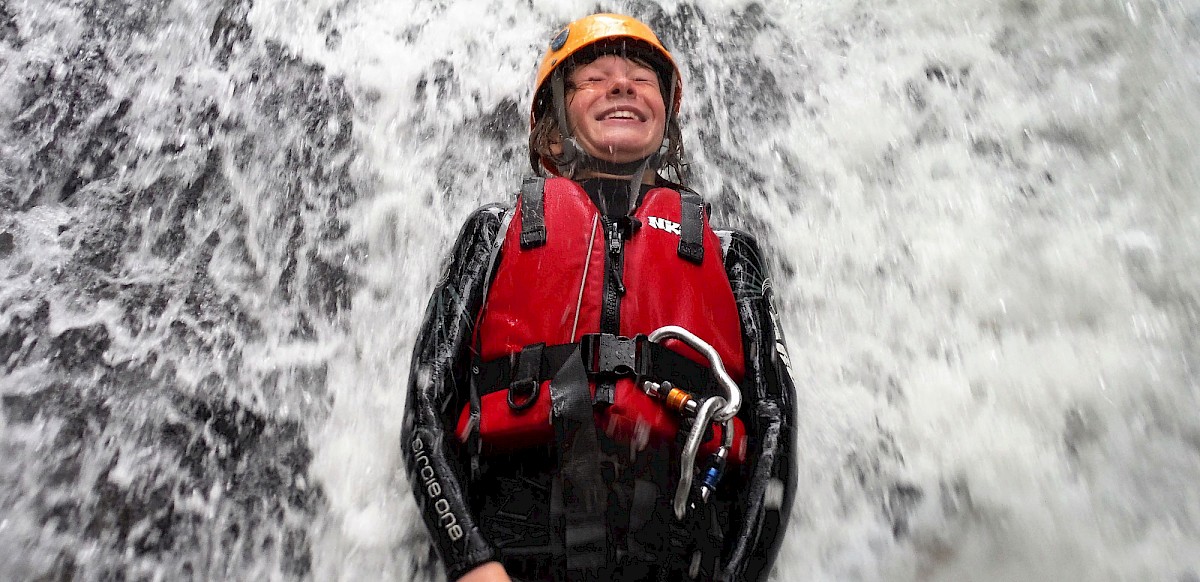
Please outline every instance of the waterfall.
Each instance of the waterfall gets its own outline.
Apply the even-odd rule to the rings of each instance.
[[[401,466],[399,438],[413,338],[446,254],[467,214],[482,203],[509,200],[529,168],[526,143],[533,69],[551,34],[568,21],[598,10],[631,13],[657,30],[683,70],[682,126],[695,188],[711,203],[715,222],[755,234],[768,256],[798,392],[799,487],[775,580],[1200,581],[1200,178],[1200,5],[1192,0],[829,0],[762,2],[746,0],[405,0],[0,0],[0,566],[3,580],[443,580]]]

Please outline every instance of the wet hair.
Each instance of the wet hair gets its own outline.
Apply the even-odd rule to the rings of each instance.
[[[575,54],[558,68],[567,80],[576,69],[592,62],[601,56],[612,55],[620,56],[655,71],[658,77],[661,94],[668,113],[665,125],[665,136],[670,143],[659,169],[660,176],[670,170],[676,184],[686,187],[688,178],[686,156],[677,112],[672,109],[671,90],[673,86],[673,67],[653,48],[639,41],[619,40],[595,44]],[[564,160],[552,153],[551,146],[562,139],[558,118],[554,111],[550,82],[546,82],[535,98],[536,121],[529,134],[529,156],[532,169],[537,175],[546,175],[542,160],[557,168]]]

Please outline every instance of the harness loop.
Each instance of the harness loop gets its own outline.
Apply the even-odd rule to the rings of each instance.
[[[513,380],[508,387],[507,396],[507,403],[511,409],[518,412],[530,408],[538,399],[540,388],[539,373],[542,361],[545,343],[528,345],[517,354]]]

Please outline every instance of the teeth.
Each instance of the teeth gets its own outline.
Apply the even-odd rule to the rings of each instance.
[[[626,111],[618,111],[612,113],[607,116],[607,118],[612,119],[637,119],[633,113]]]

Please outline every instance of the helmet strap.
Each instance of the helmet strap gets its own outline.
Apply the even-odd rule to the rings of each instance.
[[[561,162],[556,164],[556,168],[560,174],[564,176],[573,177],[577,168],[582,161],[582,157],[587,155],[579,146],[571,131],[567,121],[565,97],[565,79],[560,67],[552,73],[551,88],[554,112],[557,118],[562,144]]]

